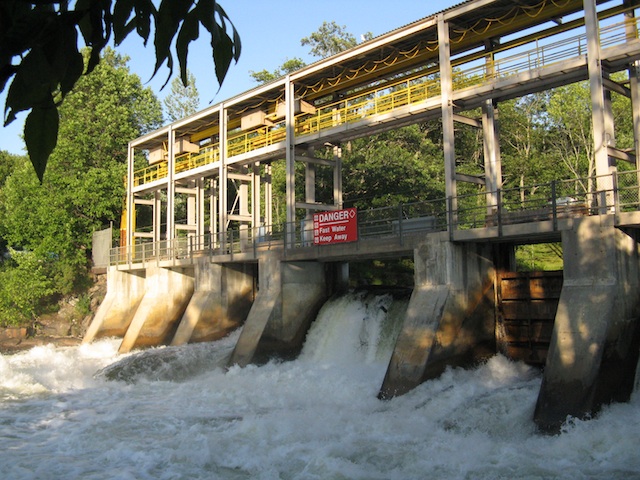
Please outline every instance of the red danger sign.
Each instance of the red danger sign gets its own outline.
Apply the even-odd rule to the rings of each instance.
[[[349,208],[341,210],[314,213],[314,245],[326,245],[340,243],[357,241],[358,237],[357,220],[357,208]]]

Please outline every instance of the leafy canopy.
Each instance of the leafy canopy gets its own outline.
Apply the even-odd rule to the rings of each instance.
[[[171,83],[171,93],[167,95],[163,101],[167,118],[171,122],[184,118],[195,113],[199,110],[200,99],[196,84],[195,76],[189,70],[187,73],[187,85],[183,85],[180,79],[174,78]]]
[[[57,142],[59,123],[58,107],[83,74],[91,73],[100,61],[100,55],[111,39],[118,45],[134,30],[147,44],[153,27],[155,31],[153,38],[156,60],[154,76],[166,62],[169,72],[167,83],[173,71],[174,59],[170,46],[174,45],[183,84],[187,85],[187,57],[190,43],[199,38],[200,26],[209,32],[217,81],[222,84],[232,60],[238,61],[241,49],[239,35],[223,8],[214,0],[162,0],[159,5],[152,0],[1,0],[0,5],[0,92],[9,84],[4,114],[4,126],[15,120],[18,112],[31,110],[25,122],[24,133],[25,141],[30,158],[38,177],[42,181],[48,159]],[[89,60],[85,67],[78,43],[80,34],[83,43],[90,48]]]
[[[126,59],[107,47],[92,74],[81,77],[60,108],[60,139],[50,159],[46,174],[41,185],[27,158],[0,154],[0,172],[8,171],[5,183],[0,182],[0,248],[8,259],[3,263],[0,259],[0,324],[20,320],[25,321],[42,312],[46,305],[58,296],[81,290],[86,283],[91,249],[92,232],[120,217],[125,193],[123,179],[126,174],[127,142],[162,125],[161,106],[151,89],[143,87],[139,77],[130,73]],[[32,278],[23,273],[35,262],[39,265]],[[18,301],[15,291],[33,294]],[[87,50],[82,52],[87,62],[91,53]]]

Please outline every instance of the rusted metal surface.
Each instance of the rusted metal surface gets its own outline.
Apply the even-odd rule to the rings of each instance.
[[[554,271],[552,272],[503,272],[498,275],[498,311],[497,338],[501,351],[510,358],[541,366],[545,363],[563,282],[563,271]]]

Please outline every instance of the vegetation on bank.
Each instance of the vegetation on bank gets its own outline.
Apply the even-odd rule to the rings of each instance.
[[[41,184],[26,157],[0,153],[0,325],[30,325],[41,315],[50,311],[60,297],[73,294],[82,297],[90,282],[91,233],[112,222],[117,226],[123,206],[128,141],[162,125],[162,108],[154,93],[129,72],[126,59],[107,49],[93,72],[81,78],[60,107],[60,135]],[[523,199],[535,192],[530,186],[555,179],[583,177],[594,173],[591,131],[590,92],[587,83],[579,83],[498,104],[504,188],[518,188]],[[388,206],[443,197],[445,190],[441,123],[433,120],[342,144],[344,205],[363,209]],[[457,172],[475,175],[483,175],[482,131],[466,125],[456,125]],[[355,266],[354,270],[363,283],[374,285],[391,281],[401,285],[411,282],[411,259],[403,259],[395,262],[381,261]],[[556,245],[527,245],[517,249],[518,268],[525,270],[562,268],[561,252]],[[630,102],[614,92],[613,103],[619,148],[633,147],[633,131]],[[338,44],[345,48],[355,45],[355,40],[340,27],[325,22],[320,30],[335,36],[347,36],[340,41],[323,44],[326,35],[303,38],[318,56],[328,56]],[[273,163],[274,222],[285,222],[285,200],[284,161]],[[197,103],[194,90],[182,90],[175,84],[177,102],[165,103],[170,118],[190,113]],[[333,182],[331,169],[318,167],[316,192],[318,201],[331,201]],[[252,74],[257,82],[267,81],[304,65],[300,59],[289,60],[272,72],[266,70]],[[460,184],[460,193],[480,193],[480,185]],[[301,168],[296,188],[305,188]],[[333,156],[331,149],[316,151],[316,155]],[[465,112],[470,116],[480,116],[480,112]]]

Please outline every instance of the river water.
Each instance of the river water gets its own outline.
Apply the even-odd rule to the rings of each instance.
[[[239,333],[217,342],[176,348],[160,348],[124,356],[117,354],[118,340],[106,340],[78,347],[40,347],[10,356],[0,356],[0,479],[513,479],[640,479],[640,400],[636,394],[630,403],[611,405],[592,421],[568,421],[560,435],[548,437],[537,433],[531,419],[541,379],[537,370],[497,355],[473,370],[452,369],[401,397],[386,401],[376,399],[388,363],[400,313],[407,303],[382,296],[355,294],[332,300],[325,306],[311,329],[300,358],[291,362],[272,362],[262,366],[222,368]]]

